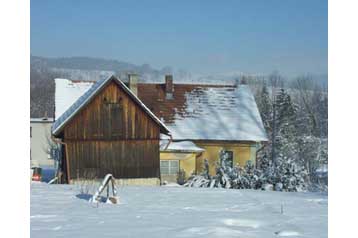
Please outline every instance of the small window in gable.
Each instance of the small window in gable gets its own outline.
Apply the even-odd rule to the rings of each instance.
[[[166,100],[173,100],[174,99],[173,94],[174,93],[166,93]]]
[[[110,109],[111,133],[112,136],[118,137],[122,135],[123,116],[123,110],[122,106],[118,103],[111,103],[110,105],[109,103]]]

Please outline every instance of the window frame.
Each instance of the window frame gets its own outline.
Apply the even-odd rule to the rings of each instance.
[[[179,160],[160,160],[160,171],[161,175],[171,176],[173,175],[177,175],[180,170],[180,164]],[[168,172],[163,172],[165,171],[161,168],[166,168]],[[164,162],[165,163],[169,164],[167,166],[163,166]],[[173,165],[176,164],[175,166]]]
[[[228,161],[231,163],[229,165],[232,169],[234,166],[234,151],[230,150],[225,150],[225,153],[228,154],[229,154],[229,156],[227,160]],[[220,159],[220,164],[222,164],[221,157]]]

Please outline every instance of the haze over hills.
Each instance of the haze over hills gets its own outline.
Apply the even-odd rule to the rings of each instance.
[[[128,73],[136,73],[140,75],[140,82],[154,83],[164,82],[164,74],[173,74],[176,83],[191,83],[230,84],[234,83],[243,76],[249,75],[260,78],[267,77],[267,75],[261,73],[254,74],[250,74],[240,71],[235,71],[213,74],[194,74],[182,69],[178,70],[174,70],[173,67],[166,66],[161,69],[154,69],[151,65],[147,64],[138,65],[122,61],[108,59],[88,57],[70,57],[52,58],[36,56],[31,56],[31,67],[32,69],[40,72],[49,71],[65,76],[70,79],[77,80],[98,80],[113,74],[115,74],[125,80]],[[310,75],[316,82],[324,88],[327,88],[327,74],[322,74],[320,75]],[[286,78],[289,81],[295,78]]]
[[[239,71],[228,72],[215,74],[193,74],[184,70],[175,70],[171,67],[167,66],[161,69],[156,69],[148,64],[138,65],[122,61],[87,57],[73,57],[51,58],[36,56],[31,56],[30,86],[31,92],[30,97],[31,113],[31,117],[41,117],[45,115],[52,116],[54,108],[54,98],[55,86],[53,78],[65,78],[75,80],[87,80],[96,81],[114,74],[118,76],[125,81],[128,73],[135,73],[139,74],[139,82],[154,83],[164,83],[164,78],[166,74],[173,74],[175,84],[176,83],[222,84],[237,84],[244,76],[252,78],[249,84],[262,85],[256,82],[269,78],[264,74],[249,74]],[[310,75],[314,82],[327,92],[327,75]],[[292,87],[294,78],[285,78],[285,87]]]
[[[100,58],[82,57],[50,58],[35,56],[31,56],[31,68],[41,72],[47,70],[65,75],[70,79],[85,80],[98,80],[113,74],[123,77],[129,73],[136,73],[140,75],[140,80],[147,82],[157,82],[158,79],[162,79],[165,74],[173,74],[172,68],[167,66],[160,69],[154,69],[149,64],[137,65],[131,63],[115,60],[104,59]],[[175,73],[181,79],[185,77],[188,77],[187,72],[179,71]]]

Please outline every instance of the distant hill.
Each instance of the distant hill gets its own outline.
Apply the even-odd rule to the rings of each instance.
[[[98,80],[110,75],[114,74],[123,78],[129,73],[136,73],[141,75],[141,81],[151,81],[155,82],[159,80],[164,80],[164,74],[173,74],[173,70],[169,67],[165,67],[161,69],[154,69],[149,64],[137,65],[131,63],[115,60],[111,60],[99,58],[83,57],[50,58],[35,56],[31,56],[31,68],[40,72],[47,71],[57,72],[66,76],[70,79],[85,80]],[[183,75],[177,75],[181,77]]]
[[[148,64],[138,65],[122,61],[98,58],[86,57],[70,57],[52,58],[36,56],[31,56],[30,93],[31,117],[41,117],[45,115],[52,116],[54,108],[54,93],[55,91],[54,78],[65,78],[75,80],[87,80],[96,81],[114,74],[125,80],[128,73],[136,73],[140,75],[139,82],[154,83],[164,83],[164,76],[167,74],[172,74],[174,78],[174,83],[190,83],[213,84],[234,84],[239,83],[243,76],[250,78],[250,84],[260,85],[263,79],[267,78],[267,75],[249,75],[241,71],[227,72],[219,74],[202,74],[204,75],[193,74],[184,70],[173,70],[169,65],[160,69],[156,69]],[[312,79],[326,91],[328,86],[327,75],[311,75]],[[286,87],[293,87],[292,79],[286,79]]]

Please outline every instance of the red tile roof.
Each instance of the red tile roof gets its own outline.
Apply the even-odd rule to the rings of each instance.
[[[235,87],[231,85],[218,85],[196,84],[174,84],[173,99],[166,99],[165,90],[165,84],[156,84],[138,83],[138,96],[147,107],[158,117],[164,121],[162,122],[170,124],[174,122],[174,118],[175,114],[183,116],[190,116],[191,113],[186,110],[187,106],[187,99],[185,95],[193,92],[198,94],[200,97],[200,93],[203,89],[214,88],[226,88],[231,89]]]
[[[165,84],[146,84],[140,83],[138,86],[138,96],[141,100],[157,117],[161,119],[168,128],[173,136],[173,140],[210,140],[243,141],[267,141],[266,135],[258,109],[254,98],[248,86],[244,85],[235,86],[233,85],[216,85],[194,84],[174,84],[174,91],[172,97],[166,99],[165,90]]]

